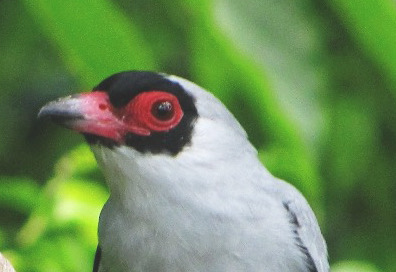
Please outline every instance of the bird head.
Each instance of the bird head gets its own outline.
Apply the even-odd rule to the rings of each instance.
[[[136,179],[136,174],[159,176],[159,179],[169,176],[173,178],[182,169],[189,171],[194,168],[198,172],[207,171],[215,166],[220,167],[223,161],[230,168],[230,161],[235,161],[247,154],[251,155],[256,153],[248,141],[245,132],[233,116],[218,99],[202,88],[187,80],[174,76],[144,71],[128,71],[113,75],[102,81],[90,92],[76,94],[50,102],[41,109],[38,117],[49,117],[55,122],[83,134],[90,145],[102,169],[107,176],[121,175],[132,168]],[[107,177],[107,181],[111,183],[110,179],[115,179]],[[128,180],[120,176],[119,180]],[[114,186],[121,186],[109,184],[110,188]]]

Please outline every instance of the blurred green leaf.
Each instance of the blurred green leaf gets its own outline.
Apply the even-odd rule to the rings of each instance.
[[[331,269],[332,272],[382,272],[372,264],[366,261],[343,261],[338,263],[337,263],[332,266]]]
[[[156,67],[148,45],[143,39],[139,29],[135,28],[132,22],[125,17],[111,2],[106,0],[86,1],[72,0],[68,1],[54,0],[38,0],[34,1],[26,0],[24,2],[49,38],[53,40],[60,49],[69,68],[73,70],[83,83],[92,86],[112,74],[120,71],[134,69],[155,69]]]
[[[320,136],[325,125],[323,116],[322,97],[325,93],[328,81],[325,73],[328,68],[325,44],[323,40],[323,23],[315,13],[314,5],[308,1],[272,1],[250,0],[246,1],[230,0],[216,0],[214,4],[215,20],[221,29],[234,44],[236,49],[253,62],[265,77],[269,87],[267,91],[261,89],[257,90],[257,97],[268,101],[263,105],[267,108],[274,107],[277,115],[285,115],[289,123],[295,124],[294,128],[303,136],[304,144],[317,154],[320,141]],[[271,91],[271,96],[265,94]],[[254,90],[246,89],[250,92]]]
[[[108,197],[108,193],[104,188],[86,180],[69,180],[69,181],[62,183],[57,193],[53,214],[54,223],[60,228],[66,224],[71,224],[75,225],[84,243],[94,248],[97,246],[97,228],[100,212]]]
[[[366,100],[367,96],[359,97],[344,99],[334,106],[334,123],[337,124],[332,130],[332,148],[330,152],[332,158],[331,163],[333,167],[332,175],[334,176],[335,185],[340,191],[349,192],[354,189],[355,184],[360,182],[361,174],[368,174],[369,169],[371,162],[370,158],[375,151],[375,147],[377,143],[376,133],[374,125],[375,123],[375,117],[372,112],[372,108]]]
[[[84,86],[90,87],[114,72],[129,69],[153,69],[183,76],[214,92],[238,118],[247,131],[250,139],[259,150],[259,156],[272,173],[293,183],[304,192],[315,211],[325,208],[325,234],[334,271],[395,271],[396,235],[395,183],[396,169],[396,86],[396,54],[393,49],[395,42],[396,5],[392,0],[368,1],[332,1],[290,0],[284,1],[192,0],[120,0],[76,1],[25,0],[21,1],[0,1],[0,9],[3,19],[0,29],[2,39],[0,50],[2,56],[0,82],[2,140],[0,144],[0,177],[0,212],[3,219],[0,226],[0,247],[20,271],[90,271],[96,244],[97,216],[107,193],[92,154],[86,144],[69,152],[70,147],[82,141],[79,136],[34,121],[39,107],[48,100],[68,93],[77,87],[75,83],[77,77]]]
[[[81,145],[72,150],[67,154],[60,158],[55,167],[55,173],[53,178],[48,181],[41,193],[36,197],[37,207],[24,227],[19,234],[18,239],[21,244],[28,245],[33,243],[42,236],[51,222],[55,222],[60,220],[67,221],[76,221],[87,227],[86,229],[89,242],[93,236],[96,241],[96,232],[91,231],[96,228],[100,211],[107,197],[106,191],[100,184],[84,180],[84,182],[78,178],[90,171],[94,171],[95,160],[87,145]]]
[[[26,214],[28,214],[34,207],[36,203],[36,197],[39,192],[39,188],[38,184],[34,181],[30,179],[17,177],[0,177],[0,206],[4,207],[5,206]]]
[[[58,162],[58,166],[61,168],[57,171],[63,171],[63,167],[60,165],[67,165],[69,173],[74,176],[79,176],[84,175],[90,172],[97,170],[97,164],[93,154],[87,144],[83,144],[76,147],[72,150]]]
[[[343,21],[348,29],[348,34],[354,38],[361,47],[387,76],[391,83],[395,94],[396,86],[396,52],[395,48],[396,40],[396,8],[395,1],[391,0],[377,0],[351,1],[338,0],[334,1],[327,1],[332,5]]]
[[[194,30],[190,33],[192,42],[191,47],[193,54],[192,67],[196,81],[212,92],[223,101],[238,118],[247,131],[251,141],[261,150],[261,158],[270,170],[294,183],[306,196],[318,212],[322,213],[323,204],[321,183],[317,167],[302,136],[303,129],[298,127],[292,120],[286,111],[284,111],[269,81],[267,73],[259,66],[255,60],[249,58],[238,49],[224,30],[214,27],[217,23],[213,7],[208,1],[202,1],[201,13],[197,13]],[[283,149],[274,156],[268,153],[272,146],[277,146],[276,150]],[[237,25],[238,20],[244,21],[244,17],[232,16]],[[255,25],[249,28],[254,29]],[[279,168],[274,168],[275,164]],[[281,175],[287,173],[291,175]]]
[[[87,145],[84,144],[75,148],[59,159],[54,170],[54,177],[49,180],[41,192],[30,197],[36,201],[36,206],[29,219],[19,233],[17,237],[17,243],[20,248],[20,252],[11,254],[17,267],[29,267],[29,271],[88,271],[92,266],[93,255],[97,244],[97,226],[101,209],[108,197],[108,192],[101,184],[80,178],[90,172],[94,172],[96,163]],[[41,260],[42,256],[46,256],[45,260]]]

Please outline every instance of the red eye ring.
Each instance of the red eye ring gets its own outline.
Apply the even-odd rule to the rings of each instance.
[[[137,125],[142,128],[151,131],[168,131],[178,125],[183,116],[183,112],[176,96],[170,93],[162,91],[147,91],[139,94],[124,108],[123,119],[127,126],[129,124],[135,126]]]

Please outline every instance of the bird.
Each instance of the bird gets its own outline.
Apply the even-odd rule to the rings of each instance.
[[[189,80],[177,76],[149,71],[132,70],[117,73],[106,78],[90,91],[71,95],[48,103],[42,107],[38,115],[84,135],[104,176],[110,195],[100,214],[98,229],[98,245],[92,271],[106,272],[111,271],[167,272],[187,271],[322,272],[329,271],[327,247],[314,213],[303,195],[292,185],[273,176],[259,160],[257,151],[250,142],[246,132],[228,109],[212,94]]]

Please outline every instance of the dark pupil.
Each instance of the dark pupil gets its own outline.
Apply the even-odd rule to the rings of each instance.
[[[152,111],[153,115],[158,119],[165,121],[170,119],[173,115],[173,109],[172,104],[168,101],[165,101],[161,102],[154,104]]]

